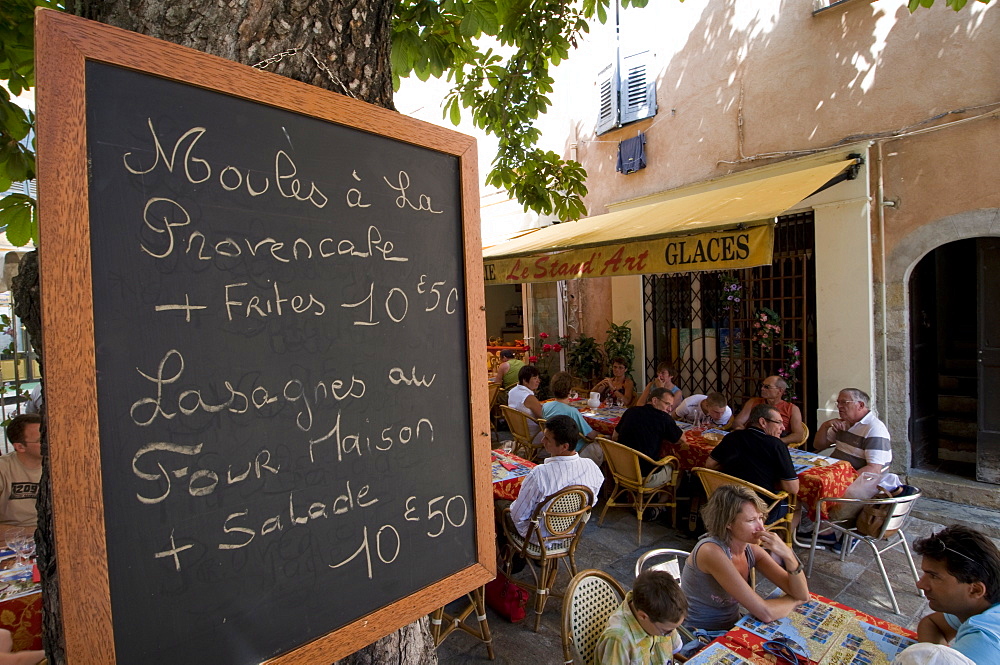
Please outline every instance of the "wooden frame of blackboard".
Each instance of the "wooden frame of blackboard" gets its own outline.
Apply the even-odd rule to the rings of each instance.
[[[355,621],[268,661],[277,665],[324,663],[351,653],[493,578],[496,572],[489,453],[488,403],[480,350],[485,328],[476,144],[472,138],[283,77],[242,66],[214,56],[50,10],[36,13],[36,51],[39,155],[38,170],[41,229],[40,257],[43,312],[48,440],[56,442],[49,450],[55,544],[59,565],[59,587],[67,660],[71,663],[103,664],[115,661],[102,486],[99,440],[89,216],[86,126],[86,62],[104,63],[275,107],[454,156],[460,160],[462,215],[469,366],[472,456],[474,471],[477,563]]]

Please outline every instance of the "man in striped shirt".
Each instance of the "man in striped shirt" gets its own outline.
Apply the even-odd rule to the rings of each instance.
[[[815,438],[816,448],[822,448],[823,443],[836,446],[831,457],[848,461],[857,471],[879,473],[890,464],[892,457],[890,437],[887,427],[870,409],[870,396],[859,389],[848,388],[840,391],[837,401],[839,418],[829,420],[820,425]]]
[[[523,481],[516,499],[510,507],[510,517],[521,536],[526,535],[531,517],[537,506],[547,497],[571,485],[582,485],[592,489],[595,501],[605,476],[592,460],[580,457],[575,450],[580,431],[575,423],[569,416],[557,415],[547,421],[543,441],[544,447],[550,456],[541,464],[533,468]]]

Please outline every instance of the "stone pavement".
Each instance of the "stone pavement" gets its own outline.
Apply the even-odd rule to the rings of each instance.
[[[862,543],[843,563],[832,553],[819,551],[809,583],[810,590],[870,614],[912,629],[928,610],[926,601],[918,594],[904,555],[898,548],[882,555],[902,613],[895,615],[870,548]],[[682,535],[676,529],[656,523],[643,523],[643,546],[637,545],[637,525],[634,511],[610,508],[603,526],[598,526],[600,503],[585,531],[576,554],[578,569],[597,568],[610,573],[627,589],[632,586],[635,561],[639,555],[652,548],[692,549],[695,541]],[[560,632],[562,599],[569,579],[567,567],[561,566],[553,595],[546,605],[539,632],[533,632],[533,610],[529,599],[528,617],[521,624],[512,624],[488,609],[488,620],[492,632],[497,664],[555,664],[563,663]],[[471,636],[459,631],[451,635],[437,650],[441,664],[489,663],[485,647]],[[910,543],[938,529],[939,525],[912,517],[905,530]],[[808,564],[808,549],[795,549],[800,557]],[[763,579],[758,589],[766,595],[770,583]],[[516,577],[531,576],[525,569]]]

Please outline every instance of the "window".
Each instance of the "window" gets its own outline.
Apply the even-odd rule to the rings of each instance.
[[[617,60],[607,65],[598,75],[599,111],[596,132],[600,134],[629,123],[656,115],[655,70],[654,66],[655,58],[653,51],[649,49],[631,52],[624,55],[620,45],[616,50],[618,55]]]

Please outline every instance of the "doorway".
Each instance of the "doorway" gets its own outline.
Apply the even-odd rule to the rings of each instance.
[[[942,245],[929,253],[916,265],[910,277],[911,399],[910,435],[913,467],[988,482],[1000,482],[1000,465],[995,454],[991,454],[992,431],[1000,428],[991,421],[997,419],[988,387],[994,373],[991,349],[998,345],[996,305],[999,261],[996,252],[998,241],[994,238],[969,238]]]

